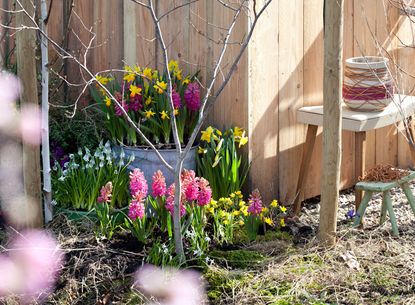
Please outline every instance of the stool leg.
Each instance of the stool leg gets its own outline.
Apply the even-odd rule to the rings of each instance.
[[[366,191],[357,211],[356,214],[354,225],[356,227],[358,227],[361,223],[364,216],[365,211],[370,200],[372,196],[372,192],[370,191]]]
[[[387,204],[385,198],[385,196],[383,196],[381,211],[380,225],[381,225],[385,222],[387,213]]]
[[[393,235],[398,236],[399,236],[399,233],[397,224],[395,214],[393,210],[392,202],[389,193],[389,191],[387,191],[383,193],[384,199],[386,203],[388,212],[390,218],[392,229]]]
[[[407,198],[408,202],[409,203],[414,214],[415,214],[415,199],[411,190],[408,183],[404,183],[402,186],[404,192]]]

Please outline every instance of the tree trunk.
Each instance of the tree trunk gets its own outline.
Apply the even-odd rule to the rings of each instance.
[[[323,87],[324,101],[323,136],[323,164],[321,188],[321,202],[319,232],[319,240],[326,245],[335,245],[336,239],[337,215],[340,178],[341,146],[341,104],[342,94],[341,90],[342,82],[342,56],[343,34],[343,0],[329,1],[325,4],[324,55],[324,89]]]
[[[20,100],[21,106],[32,104],[38,105],[37,75],[36,70],[36,32],[33,30],[25,29],[17,32],[16,37],[16,48],[17,70],[18,76],[21,80],[23,88]],[[43,218],[41,206],[40,154],[40,150],[39,145],[34,145],[23,142],[23,168],[24,194],[34,200],[27,200],[26,210],[21,212],[31,215],[23,215],[27,220],[26,226],[31,227],[39,227],[43,225]],[[16,27],[27,26],[33,26],[29,18],[22,12],[16,13]],[[21,0],[22,7],[32,16],[34,9],[31,0]],[[18,4],[16,10],[20,9]]]

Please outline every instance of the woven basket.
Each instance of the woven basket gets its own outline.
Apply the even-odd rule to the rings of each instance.
[[[357,57],[346,59],[343,87],[343,99],[345,103],[350,109],[358,111],[381,111],[391,103],[393,94],[393,85],[391,76],[387,65],[389,61],[387,58],[371,56],[365,57]]]

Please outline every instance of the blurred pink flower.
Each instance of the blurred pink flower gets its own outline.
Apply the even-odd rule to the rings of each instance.
[[[32,105],[26,104],[22,107],[21,111],[20,126],[22,138],[24,142],[34,145],[39,144],[41,140],[41,116],[39,108],[37,105]]]
[[[173,89],[172,93],[172,97],[174,108],[177,109],[181,107],[181,98],[179,93],[174,89]]]
[[[159,169],[158,171],[154,173],[152,179],[153,179],[152,188],[153,196],[156,197],[160,197],[165,195],[166,191],[166,187],[165,178],[163,174]]]
[[[1,107],[0,116],[0,128],[8,127],[12,121],[15,111],[15,102],[18,98],[21,91],[21,85],[19,79],[11,73],[4,72],[0,72],[0,103]]]
[[[5,296],[9,294],[16,294],[21,296],[23,302],[30,302],[34,300],[38,301],[44,299],[52,290],[59,270],[63,262],[63,253],[58,247],[57,243],[53,237],[42,231],[38,230],[30,230],[20,234],[12,241],[8,250],[10,256],[0,255],[0,273],[2,276],[0,283],[0,296]]]
[[[182,271],[171,268],[167,268],[161,269],[151,265],[145,265],[136,272],[134,287],[138,289],[147,295],[157,298],[158,304],[165,305],[201,305],[205,297],[205,289],[204,284],[199,273],[191,270],[184,270]]]

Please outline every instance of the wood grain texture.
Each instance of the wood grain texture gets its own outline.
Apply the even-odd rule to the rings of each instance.
[[[278,54],[279,46],[277,38],[278,32],[278,24],[275,19],[279,12],[278,1],[274,1],[268,9],[262,20],[258,24],[249,48],[249,138],[251,139],[249,143],[249,154],[252,165],[250,176],[251,181],[251,188],[259,188],[266,203],[278,196],[278,92],[279,88],[278,84],[279,72]]]
[[[298,123],[296,119],[296,110],[303,105],[303,1],[299,0],[278,0],[280,13],[279,18],[279,110],[279,162],[279,196],[281,201],[285,203],[292,202],[295,195],[295,182],[298,177],[299,168],[301,160],[301,144],[303,143],[305,135],[305,129],[304,125]]]

